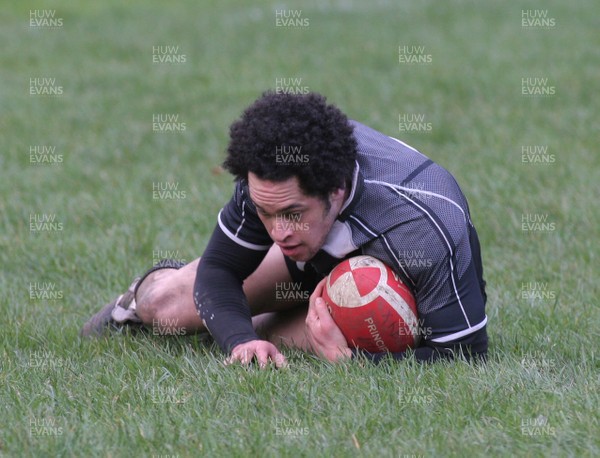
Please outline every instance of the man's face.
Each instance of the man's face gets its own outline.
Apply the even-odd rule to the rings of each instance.
[[[258,215],[274,242],[280,247],[283,254],[296,261],[308,261],[315,255],[322,246],[344,202],[346,193],[344,189],[339,189],[329,195],[329,209],[324,201],[316,197],[308,196],[303,193],[296,177],[280,182],[276,182],[260,179],[254,174],[250,172],[248,178],[250,196],[257,209]]]

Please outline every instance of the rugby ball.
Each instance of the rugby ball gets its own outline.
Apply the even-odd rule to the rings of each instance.
[[[419,339],[419,326],[415,300],[411,292],[390,267],[374,257],[368,256],[357,256],[343,261],[334,268],[327,277],[323,292],[323,298],[327,305],[330,313],[346,339],[349,346],[372,352],[402,352],[408,348],[417,346]]]

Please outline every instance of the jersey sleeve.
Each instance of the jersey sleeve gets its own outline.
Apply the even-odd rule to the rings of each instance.
[[[411,231],[390,231],[384,234],[376,241],[365,247],[364,253],[379,258],[392,267],[403,281],[413,291],[418,311],[418,320],[421,336],[421,346],[432,348],[443,353],[455,353],[459,350],[465,353],[487,351],[487,342],[485,306],[486,298],[477,236],[474,227],[467,223],[464,227],[463,237],[455,237],[456,243],[448,243],[449,237],[436,241],[434,235],[407,240]],[[420,350],[415,356],[423,356],[427,359],[431,356],[424,350]],[[397,359],[402,359],[403,355],[392,355]]]
[[[272,243],[249,198],[243,183],[237,183],[233,197],[219,214],[218,223],[199,262],[194,287],[194,301],[199,315],[207,329],[224,352],[229,353],[236,346],[247,341],[259,339],[252,325],[250,308],[242,288],[243,282],[261,263]]]
[[[373,353],[358,349],[352,349],[352,358],[362,357],[377,364],[388,359],[399,360],[404,360],[412,355],[417,362],[424,363],[431,363],[442,360],[452,360],[458,358],[462,358],[468,361],[485,361],[487,358],[488,339],[486,326],[476,332],[449,344],[437,344],[431,341],[425,341],[425,344],[413,349],[402,352],[390,353]]]

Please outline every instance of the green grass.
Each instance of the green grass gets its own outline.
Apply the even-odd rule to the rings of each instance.
[[[0,406],[0,456],[16,456],[596,456],[600,455],[598,264],[600,169],[597,142],[600,129],[600,38],[596,2],[583,0],[574,7],[555,0],[532,6],[529,2],[473,1],[439,2],[357,1],[220,2],[64,2],[4,5],[1,14],[0,92],[0,260],[5,267],[0,280]],[[98,342],[81,342],[76,335],[85,320],[153,262],[153,250],[168,250],[189,261],[201,254],[215,223],[215,215],[231,193],[231,177],[213,171],[223,158],[229,124],[264,90],[275,86],[275,78],[302,78],[302,85],[325,94],[353,118],[410,143],[450,170],[463,186],[482,244],[489,300],[490,362],[479,368],[462,363],[421,366],[410,361],[373,366],[360,361],[335,366],[289,350],[290,368],[282,371],[224,367],[218,348],[195,337],[121,336]],[[55,30],[29,28],[29,9],[54,9],[64,26]],[[176,113],[188,128],[180,133],[153,133],[152,114]],[[521,10],[543,8],[557,25],[548,29],[522,29]],[[29,96],[30,77],[53,77],[64,92],[58,97]],[[523,97],[521,78],[544,77],[557,92],[551,97]],[[187,58],[183,64],[152,64],[152,46],[176,45]],[[275,9],[301,10],[310,25],[304,28],[275,27]],[[432,131],[398,132],[399,113],[425,114]],[[432,63],[410,65],[398,63],[399,45],[423,46]],[[57,164],[31,164],[29,152],[31,145],[53,146],[63,159]],[[524,164],[520,152],[527,145],[545,146],[556,161],[548,164]],[[186,199],[153,200],[153,182],[177,183]],[[30,215],[54,216],[63,230],[30,232]],[[554,230],[523,232],[522,217],[528,214],[546,216]],[[30,299],[30,283],[54,286],[55,300]],[[528,299],[528,284],[544,282],[543,299]]]

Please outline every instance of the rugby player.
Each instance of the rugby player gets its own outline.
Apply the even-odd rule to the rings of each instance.
[[[350,119],[318,93],[297,95],[266,92],[232,124],[224,167],[236,178],[232,198],[219,212],[214,230],[202,257],[184,266],[165,259],[133,282],[128,291],[104,307],[83,326],[82,336],[101,335],[107,330],[135,324],[160,327],[161,334],[169,334],[175,326],[188,332],[209,332],[228,357],[226,362],[258,363],[262,368],[272,361],[278,367],[287,363],[280,347],[287,346],[310,351],[332,362],[355,357],[360,353],[375,361],[387,356],[402,360],[408,353],[372,354],[350,349],[321,298],[325,275],[343,259],[361,254],[376,257],[390,266],[415,295],[422,334],[420,346],[408,351],[419,361],[456,358],[485,358],[487,352],[486,295],[478,237],[469,212],[467,201],[452,174],[412,147]],[[280,293],[288,284],[304,293],[282,301]]]

